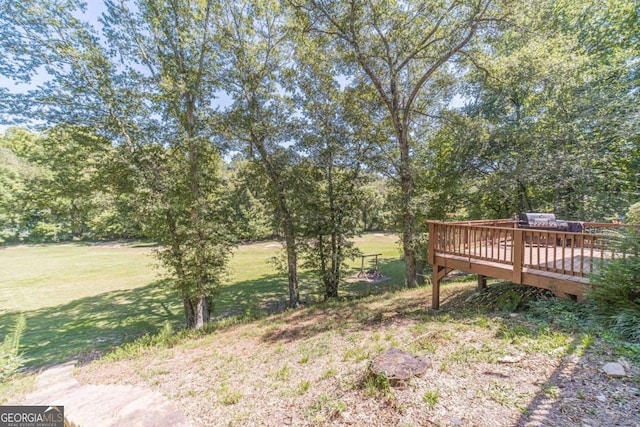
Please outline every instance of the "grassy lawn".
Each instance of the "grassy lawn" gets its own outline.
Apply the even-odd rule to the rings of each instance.
[[[29,369],[82,357],[89,358],[129,342],[107,358],[78,368],[75,375],[81,383],[136,384],[158,392],[177,403],[197,426],[203,420],[214,420],[210,425],[250,425],[256,420],[273,426],[291,421],[280,414],[296,414],[295,425],[368,425],[374,419],[381,425],[423,425],[426,419],[437,425],[525,425],[543,411],[548,425],[637,425],[640,411],[637,388],[640,371],[637,347],[617,341],[604,330],[582,323],[581,307],[551,302],[530,310],[520,301],[534,301],[542,295],[541,290],[493,281],[486,292],[477,292],[471,276],[454,279],[443,287],[441,313],[429,312],[430,286],[390,293],[402,287],[403,268],[396,236],[370,233],[355,241],[363,253],[382,253],[380,271],[390,279],[379,284],[347,284],[340,290],[345,299],[253,319],[249,316],[215,324],[217,328],[200,333],[158,334],[153,339],[131,342],[141,334],[158,332],[167,321],[176,328],[184,322],[180,299],[157,275],[149,247],[84,245],[19,246],[0,250],[0,268],[7,273],[0,279],[0,340],[20,311],[27,316],[27,329],[21,347]],[[282,308],[287,294],[286,278],[268,261],[281,250],[275,241],[239,246],[231,261],[229,275],[217,301],[215,315],[250,314],[252,310]],[[376,380],[368,372],[369,361],[391,346],[431,360],[433,364],[428,373],[399,388]],[[34,389],[34,375],[20,375],[12,381],[0,384],[0,403]],[[620,359],[628,369],[628,378],[612,379],[601,373],[603,363]],[[300,274],[302,299],[315,302],[321,297],[309,274]],[[348,274],[359,271],[360,261],[355,259]],[[372,294],[360,299],[349,298],[356,294]]]
[[[177,323],[181,321],[179,302],[175,294],[162,285],[149,248],[132,245],[102,245],[63,244],[53,245],[8,247],[0,250],[0,270],[4,273],[0,280],[0,338],[5,334],[19,313],[24,313],[27,320],[27,329],[23,337],[21,346],[27,367],[37,367],[88,355],[95,351],[103,351],[147,332],[153,333],[167,320]]]
[[[284,256],[281,245],[272,241],[239,246],[230,263],[230,270],[227,285],[223,288],[215,310],[216,315],[238,314],[245,310],[282,308],[286,303],[288,296],[286,274],[277,272],[271,259]],[[364,283],[346,283],[339,292],[346,297],[355,295],[372,294],[402,288],[404,281],[404,266],[401,259],[397,236],[392,234],[370,233],[354,239],[356,245],[364,254],[382,254],[379,258],[379,267],[382,274],[390,278],[386,282],[371,285]],[[299,278],[301,299],[307,302],[316,302],[322,300],[321,291],[311,276],[300,270]],[[361,260],[357,258],[349,261],[350,270],[347,275],[359,272]],[[368,257],[365,261],[365,268],[372,266],[373,259]]]
[[[0,302],[0,340],[21,312],[27,317],[27,328],[21,346],[27,366],[34,368],[75,358],[89,358],[146,333],[156,333],[167,320],[176,328],[183,324],[183,313],[179,296],[163,282],[151,253],[153,249],[143,245],[127,244],[119,245],[55,244],[35,246],[17,246],[0,249]],[[287,296],[286,276],[277,273],[270,259],[281,252],[280,245],[274,241],[239,246],[231,260],[229,275],[216,304],[214,315],[244,314],[251,310],[283,309]],[[357,246],[365,253],[382,253],[380,269],[391,280],[375,285],[350,284],[345,286],[342,293],[347,296],[357,293],[377,293],[402,286],[403,273],[396,236],[384,234],[368,234],[356,240]],[[302,272],[300,280],[302,298],[307,301],[320,300],[318,290],[309,277]],[[354,273],[359,269],[359,258],[351,263]]]

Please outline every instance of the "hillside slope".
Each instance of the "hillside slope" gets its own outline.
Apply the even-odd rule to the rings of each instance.
[[[506,285],[493,285],[494,298],[476,294],[471,283],[445,285],[442,313],[428,313],[429,288],[423,288],[370,297],[359,300],[317,305],[223,328],[198,338],[151,348],[139,355],[125,355],[114,361],[97,361],[77,370],[77,378],[84,383],[145,385],[175,401],[196,425],[336,425],[543,426],[635,426],[640,424],[640,401],[638,394],[640,370],[637,364],[624,359],[607,341],[588,334],[558,329],[525,313],[511,313],[504,311],[482,312],[476,301],[493,301],[504,308],[505,295],[513,294]],[[425,375],[398,386],[390,387],[384,382],[367,379],[367,366],[373,357],[389,347],[396,347],[430,359],[434,365]],[[604,362],[620,360],[627,369],[627,378],[609,378],[601,369]]]

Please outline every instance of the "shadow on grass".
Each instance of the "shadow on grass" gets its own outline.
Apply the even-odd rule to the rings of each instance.
[[[404,297],[394,295],[405,288],[401,285],[391,285],[383,291],[372,293],[371,303],[359,295],[339,301],[331,301],[314,305],[305,312],[295,313],[287,317],[287,327],[270,331],[264,336],[264,340],[289,342],[308,338],[333,330],[357,329],[362,330],[374,329],[387,322],[397,319],[405,319],[422,322],[446,322],[452,319],[464,319],[472,321],[483,316],[487,313],[511,312],[519,306],[524,307],[528,301],[538,298],[542,290],[535,288],[504,283],[493,284],[488,291],[478,292],[477,288],[466,285],[461,287],[459,282],[455,282],[454,287],[450,288],[447,282],[442,282],[441,310],[433,314],[429,309],[431,302],[431,286],[417,287],[416,292]],[[378,296],[383,293],[389,296],[383,300]]]
[[[79,299],[62,305],[25,312],[27,328],[22,338],[20,347],[27,369],[31,370],[75,359],[83,361],[93,359],[125,343],[130,342],[143,335],[157,333],[167,320],[175,327],[183,326],[184,321],[181,300],[177,292],[168,289],[167,281],[156,281],[146,286],[130,290],[116,291]],[[218,318],[255,313],[256,317],[271,313],[285,311],[288,298],[288,285],[286,276],[274,274],[255,280],[239,282],[223,287],[216,301],[214,315]],[[338,317],[348,322],[377,323],[377,313],[359,310],[356,302],[363,297],[403,289],[403,263],[399,260],[381,261],[380,271],[391,279],[377,284],[359,283],[345,284],[341,290],[342,301],[312,304],[322,310],[336,311]],[[320,301],[321,297],[317,285],[313,286],[311,277],[304,273],[300,275],[301,299],[310,302]],[[19,312],[0,312],[0,336],[4,336],[15,322]],[[333,322],[316,326],[326,330],[336,326]],[[314,328],[305,327],[304,334],[312,333]]]
[[[27,369],[33,369],[74,359],[91,359],[124,343],[129,342],[146,333],[155,334],[167,320],[175,326],[185,322],[180,298],[175,292],[168,290],[165,281],[156,281],[144,287],[128,290],[111,292],[75,300],[63,305],[26,312],[27,328],[21,341],[21,349]],[[0,325],[4,326],[0,333],[4,336],[9,326],[13,325],[18,313],[10,312],[0,314]]]
[[[216,297],[213,316],[217,318],[222,318],[237,315],[249,314],[248,312],[254,310],[268,312],[274,312],[284,310],[288,296],[288,285],[287,278],[280,275],[274,274],[261,277],[260,279],[236,282],[229,285],[223,286],[217,298]]]
[[[280,274],[270,274],[257,279],[237,282],[223,287],[215,303],[214,317],[221,318],[236,315],[243,315],[260,312],[267,314],[286,310],[288,300],[288,285],[287,276]],[[356,282],[342,284],[339,291],[341,300],[351,300],[398,290],[404,288],[404,263],[400,260],[381,260],[379,267],[381,273],[390,279],[379,283]],[[309,273],[299,273],[298,278],[302,303],[315,305],[323,300],[322,290],[319,283]],[[346,277],[356,274],[360,269],[352,269],[345,272]]]

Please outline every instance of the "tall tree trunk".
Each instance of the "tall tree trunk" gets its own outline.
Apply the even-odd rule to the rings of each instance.
[[[337,222],[336,213],[335,198],[333,176],[333,156],[331,156],[327,172],[328,184],[328,191],[331,231],[330,247],[331,263],[330,273],[325,282],[325,299],[338,299],[338,292],[340,269],[339,250],[338,252],[336,230],[338,226]]]
[[[285,183],[283,183],[279,173],[271,162],[271,158],[263,143],[253,132],[251,135],[251,146],[255,147],[260,155],[261,160],[273,185],[276,190],[277,206],[281,213],[283,218],[283,222],[282,226],[284,234],[287,257],[288,274],[289,304],[289,308],[296,308],[299,304],[299,291],[297,273],[297,252],[295,238],[295,228],[293,218],[289,209],[285,192]]]
[[[397,138],[400,151],[400,162],[399,173],[401,194],[402,238],[403,252],[405,264],[405,282],[408,288],[413,288],[417,286],[417,262],[414,237],[415,231],[415,215],[413,207],[413,202],[414,184],[410,161],[410,157],[409,142],[407,132],[407,126],[397,126]]]
[[[207,298],[203,297],[199,297],[191,299],[187,297],[183,297],[183,301],[187,323],[187,327],[193,329],[202,329],[210,319],[210,304]]]
[[[201,197],[200,180],[199,156],[200,156],[198,143],[196,139],[195,122],[195,103],[192,97],[188,94],[186,97],[186,122],[185,126],[189,139],[188,143],[189,151],[189,182],[192,200],[192,204],[190,208],[190,225],[195,232],[197,237],[195,242],[196,272],[195,276],[197,296],[189,299],[190,310],[187,314],[187,321],[189,328],[200,329],[210,320],[210,309],[208,299],[208,295],[205,294],[205,282],[206,278],[204,272],[206,269],[205,265],[206,261],[204,243],[205,237],[202,228],[202,222],[198,206]]]
[[[296,308],[300,303],[297,273],[297,255],[294,230],[292,221],[287,212],[285,220],[285,239],[287,256],[289,295],[289,308]]]

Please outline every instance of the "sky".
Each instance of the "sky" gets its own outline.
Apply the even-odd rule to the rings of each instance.
[[[43,69],[42,72],[33,77],[30,83],[16,82],[6,76],[0,75],[0,88],[5,88],[12,93],[22,93],[36,88],[40,85],[47,81],[49,77]],[[78,13],[78,16],[99,28],[101,25],[98,20],[100,16],[105,9],[104,4],[102,0],[88,0],[86,3],[86,9],[85,13]],[[7,128],[11,126],[0,123],[0,133],[4,133]]]
[[[30,83],[15,82],[11,79],[5,76],[0,75],[0,88],[5,88],[12,93],[21,93],[35,88],[47,81],[49,77],[44,70],[39,74],[35,75],[32,79]],[[83,20],[88,22],[98,29],[101,29],[102,25],[99,21],[100,16],[105,10],[103,0],[88,0],[86,3],[86,9],[84,13],[79,11],[77,16]],[[457,95],[451,102],[451,106],[455,108],[461,107],[464,103],[464,99]],[[219,97],[220,106],[224,106],[230,104],[230,100],[226,93],[220,93]],[[4,133],[7,128],[11,126],[0,123],[0,134]]]

